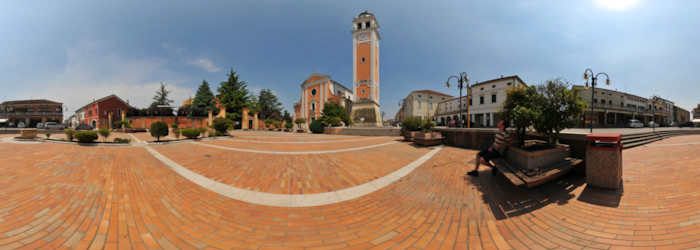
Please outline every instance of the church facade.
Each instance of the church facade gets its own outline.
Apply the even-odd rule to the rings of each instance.
[[[339,103],[348,110],[354,126],[377,127],[382,125],[382,118],[380,114],[379,103],[379,42],[381,38],[379,34],[379,24],[373,14],[365,11],[353,19],[353,27],[351,32],[353,39],[353,76],[352,89],[347,88],[331,79],[330,76],[314,73],[301,84],[302,94],[300,101],[294,104],[295,118],[303,118],[307,121],[306,126],[314,120],[319,118],[324,104],[330,102]]]

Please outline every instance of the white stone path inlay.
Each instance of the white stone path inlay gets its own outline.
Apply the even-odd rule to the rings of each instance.
[[[383,188],[405,176],[427,161],[442,149],[442,146],[434,148],[427,153],[416,160],[401,168],[387,175],[369,182],[348,188],[329,192],[310,194],[275,194],[248,190],[224,184],[210,179],[194,172],[182,166],[161,154],[149,146],[145,146],[148,152],[163,163],[185,178],[211,191],[230,198],[250,203],[260,205],[284,207],[307,207],[325,205],[337,203],[357,198],[368,194]]]
[[[372,140],[376,140],[385,137],[371,137],[373,138],[351,139],[346,140],[320,141],[261,141],[251,140],[229,139],[224,139],[222,140],[238,142],[255,143],[260,143],[281,144],[298,144],[319,143],[329,143],[348,142],[359,141]]]
[[[254,153],[273,154],[288,155],[311,154],[322,154],[344,152],[362,150],[384,146],[399,143],[398,141],[394,141],[390,142],[360,147],[341,149],[332,150],[314,151],[301,151],[297,152],[291,151],[276,151],[256,150],[240,148],[229,147],[216,145],[208,144],[197,142],[192,142],[193,144],[215,148],[226,150],[245,152]]]

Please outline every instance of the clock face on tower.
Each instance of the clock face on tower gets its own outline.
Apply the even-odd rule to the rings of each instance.
[[[358,38],[358,40],[363,41],[368,39],[369,37],[367,33],[362,33],[364,34],[360,34]]]

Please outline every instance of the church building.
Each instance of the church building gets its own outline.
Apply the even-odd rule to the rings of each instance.
[[[324,104],[330,102],[339,103],[348,110],[354,126],[371,127],[382,126],[379,104],[379,42],[381,38],[379,34],[379,25],[375,17],[372,13],[365,11],[352,21],[353,25],[351,32],[353,39],[353,81],[351,90],[332,80],[330,76],[314,73],[301,84],[302,94],[300,101],[294,104],[295,118],[304,118],[307,122],[306,127],[314,120],[319,118]]]

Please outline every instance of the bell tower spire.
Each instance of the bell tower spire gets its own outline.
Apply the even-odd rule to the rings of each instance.
[[[353,38],[353,82],[354,102],[351,115],[354,121],[357,126],[381,126],[382,123],[379,108],[379,42],[381,38],[379,34],[379,25],[374,15],[368,11],[364,11],[355,18],[353,18],[353,27],[351,31]],[[358,110],[366,110],[360,112]]]

